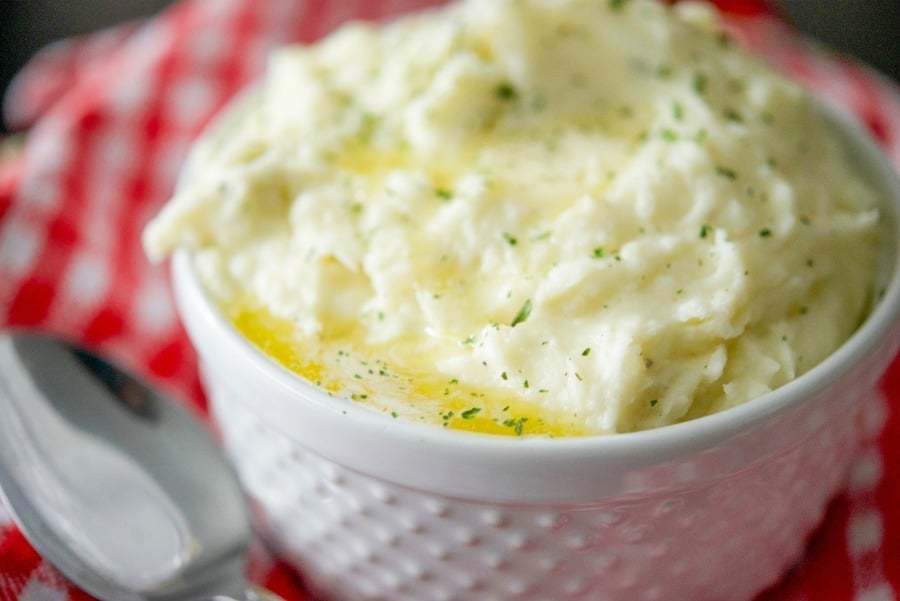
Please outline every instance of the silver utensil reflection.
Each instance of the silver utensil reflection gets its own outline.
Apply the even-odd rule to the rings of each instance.
[[[21,530],[36,550],[80,588],[104,601],[175,601],[195,599],[276,601],[277,596],[248,586],[243,572],[251,532],[246,507],[236,476],[208,431],[185,409],[107,361],[76,346],[45,335],[17,332],[0,335],[0,491]]]

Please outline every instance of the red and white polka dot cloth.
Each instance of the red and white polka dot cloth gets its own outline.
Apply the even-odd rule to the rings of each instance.
[[[195,358],[174,312],[165,269],[148,265],[139,245],[139,232],[168,196],[189,144],[213,114],[236,91],[260,73],[268,49],[287,41],[311,41],[350,17],[378,18],[439,2],[429,0],[185,0],[151,21],[127,25],[84,39],[62,42],[43,51],[22,73],[4,101],[7,122],[28,131],[23,151],[0,161],[0,323],[55,331],[91,344],[191,401],[203,405],[195,369]],[[900,360],[895,362],[884,383],[884,401],[871,413],[871,437],[852,467],[845,490],[832,504],[823,524],[811,540],[804,561],[762,598],[766,601],[888,601],[900,599]],[[852,63],[812,48],[753,0],[718,1],[739,39],[790,76],[851,109],[870,129],[900,168],[900,97],[895,86]],[[0,506],[0,601],[55,601],[87,599],[40,559],[16,529],[7,510]],[[253,577],[291,601],[311,599],[302,589],[302,577],[259,552],[250,566]]]

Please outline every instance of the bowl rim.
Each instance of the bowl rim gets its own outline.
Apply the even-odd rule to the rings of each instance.
[[[605,457],[621,467],[658,464],[672,458],[707,450],[806,403],[858,370],[868,361],[873,364],[867,385],[873,385],[900,348],[900,184],[900,179],[888,160],[859,122],[836,105],[818,101],[814,103],[851,151],[851,156],[865,168],[877,191],[883,195],[888,237],[886,255],[893,245],[892,264],[884,269],[884,288],[865,321],[843,344],[813,368],[777,389],[735,407],[683,422],[635,432],[567,437],[488,435],[444,428],[437,425],[394,419],[379,411],[327,393],[275,362],[243,337],[219,310],[194,273],[191,250],[176,250],[172,263],[177,306],[202,360],[204,337],[197,327],[214,336],[220,347],[216,352],[232,352],[278,394],[292,396],[317,423],[329,425],[359,439],[362,443],[386,438],[399,454],[428,445],[429,453],[445,454],[449,460],[473,463],[524,465],[539,460],[542,473],[581,461]],[[366,471],[345,453],[324,452],[325,456],[345,466]],[[291,435],[290,419],[274,426]]]

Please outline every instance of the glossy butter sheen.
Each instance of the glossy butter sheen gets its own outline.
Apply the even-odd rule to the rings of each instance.
[[[397,417],[492,433],[570,435],[623,432],[669,424],[732,407],[782,385],[822,360],[855,330],[871,303],[878,241],[876,201],[802,91],[764,68],[717,32],[714,14],[692,6],[669,8],[652,1],[468,1],[380,26],[351,23],[316,45],[288,47],[273,54],[265,82],[225,134],[198,142],[186,182],[144,235],[149,253],[158,258],[178,247],[193,248],[202,280],[244,334],[289,368],[334,394],[352,398]]]

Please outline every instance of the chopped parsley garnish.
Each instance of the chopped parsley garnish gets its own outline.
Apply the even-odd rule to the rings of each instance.
[[[651,407],[655,407],[657,405],[658,401],[657,399],[653,399],[649,401],[649,404]]]
[[[495,90],[495,95],[498,99],[506,101],[510,101],[515,99],[519,95],[516,89],[511,83],[503,83],[498,86]]]
[[[435,188],[435,195],[443,200],[452,200],[452,192],[444,188]]]
[[[520,417],[518,418],[513,418],[507,419],[502,422],[505,427],[510,427],[514,429],[515,434],[520,436],[522,433],[524,428],[524,424],[529,418]]]
[[[704,224],[705,225],[702,225],[700,229],[699,236],[701,238],[705,238],[708,236],[709,230],[709,226]]]
[[[675,103],[673,106],[673,116],[677,121],[681,121],[683,118],[683,106],[679,103]]]
[[[588,347],[584,349],[581,354],[583,356],[588,356],[590,353],[592,348]]]
[[[728,179],[735,180],[737,177],[737,173],[732,169],[726,167],[720,166],[716,166],[716,172],[717,174]]]
[[[611,9],[617,11],[622,9],[626,5],[629,0],[608,0],[608,4]]]
[[[657,67],[656,72],[656,76],[661,79],[667,79],[672,75],[673,71],[673,66],[666,64],[662,64]]]
[[[769,237],[772,235],[772,231],[768,228],[763,229],[759,231],[759,236],[763,238]]]
[[[604,249],[601,247],[595,247],[592,252],[592,256],[595,258],[602,258],[604,255]]]
[[[723,114],[724,118],[730,121],[738,123],[742,123],[744,119],[742,115],[736,110],[732,108],[727,108],[723,110]]]
[[[482,408],[476,407],[471,408],[461,412],[460,416],[464,419],[468,420],[472,419],[477,416],[480,412]]]
[[[505,241],[511,246],[516,246],[518,242],[518,239],[510,234],[506,233],[503,233],[502,235]]]
[[[532,308],[532,303],[530,298],[525,301],[525,302],[511,322],[511,327],[514,327],[523,322],[527,320],[530,315]]]
[[[701,72],[697,72],[694,76],[692,84],[693,89],[698,95],[702,95],[706,92],[708,84],[708,79],[707,75]]]

